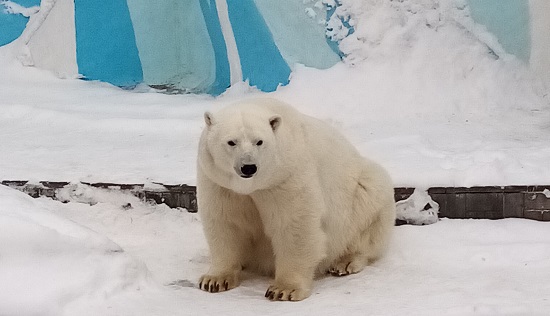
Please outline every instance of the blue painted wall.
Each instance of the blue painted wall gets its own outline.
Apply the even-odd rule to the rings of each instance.
[[[199,0],[166,0],[155,2],[148,0],[127,0],[136,36],[136,41],[142,65],[144,76],[144,80],[147,84],[168,86],[186,92],[201,92],[209,89],[215,83],[216,69],[216,62],[211,37],[207,28]],[[217,21],[217,17],[212,19]]]
[[[147,0],[75,0],[76,53],[79,72],[87,79],[106,81],[118,86],[131,87],[141,82],[152,85],[167,85],[183,91],[219,95],[229,87],[231,81],[226,40],[222,33],[215,0],[165,0],[158,2]],[[239,56],[243,78],[264,91],[274,91],[277,87],[288,83],[291,70],[289,65],[299,63],[318,68],[328,68],[340,60],[336,43],[326,40],[324,26],[317,22],[334,13],[334,7],[325,12],[322,8],[315,8],[312,1],[282,0],[225,0]],[[495,34],[506,51],[528,62],[531,48],[529,0],[468,0],[473,19]],[[0,4],[0,46],[10,42],[22,34],[28,19],[18,14],[6,14]],[[26,7],[38,5],[41,0],[12,0]]]
[[[503,47],[507,52],[515,55],[519,58],[527,62],[529,61],[531,46],[530,25],[529,0],[468,0],[472,16],[475,21],[486,26],[488,30],[496,36]]]
[[[324,8],[318,8],[314,6],[315,2],[311,2],[292,0],[253,0],[262,15],[269,29],[280,52],[288,64],[300,63],[310,67],[321,69],[329,68],[341,61],[339,55],[338,44],[329,40],[327,42],[325,25],[318,22],[325,19],[326,13]]]
[[[214,81],[208,89],[207,92],[213,95],[218,95],[224,92],[230,85],[231,80],[230,75],[230,69],[225,41],[223,36],[215,2],[215,0],[200,0],[200,5],[214,53],[214,57],[215,77]]]
[[[249,80],[250,85],[258,87],[261,91],[273,91],[280,85],[286,85],[289,81],[290,69],[286,62],[281,55],[266,24],[253,1],[254,0],[227,0],[229,16],[238,49],[242,70],[244,80]]]
[[[21,34],[25,28],[29,18],[24,16],[20,14],[16,14],[6,13],[5,6],[0,3],[0,46],[7,44],[18,38]],[[13,0],[11,1],[25,7],[29,7],[36,6],[40,5],[40,0]]]
[[[79,73],[89,80],[102,80],[121,87],[131,87],[143,81],[143,74],[136,44],[133,27],[126,0],[75,0],[76,51]]]

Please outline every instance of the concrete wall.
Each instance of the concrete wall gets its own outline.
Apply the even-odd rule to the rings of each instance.
[[[550,1],[546,0],[530,0],[531,24],[531,36],[532,48],[530,62],[532,68],[545,82],[548,87],[550,87]]]
[[[84,79],[105,81],[123,87],[131,87],[142,82],[152,86],[168,88],[180,92],[220,94],[232,84],[245,81],[263,91],[272,91],[288,83],[293,64],[299,63],[318,68],[328,68],[340,60],[338,54],[329,47],[324,32],[324,25],[318,21],[325,15],[316,16],[315,10],[322,11],[320,7],[294,0],[267,1],[263,0],[167,0],[154,2],[146,0],[42,0],[42,10],[30,23],[23,42],[26,64],[52,70],[63,77],[81,75]],[[0,16],[0,45],[5,45],[21,35],[29,19],[21,14],[2,12]],[[23,6],[38,4],[40,0],[12,0]]]
[[[520,59],[526,62],[530,60],[531,47],[530,24],[530,15],[529,0],[468,0],[470,7],[470,11],[474,20],[478,23],[485,25],[489,31],[497,37],[500,43],[507,52],[515,55]]]
[[[163,86],[171,86],[176,89],[191,91],[202,91],[206,89],[213,83],[215,75],[215,68],[214,53],[199,2],[195,0],[169,0],[153,2],[149,0],[127,0],[130,13],[136,37],[136,41],[143,70],[144,81],[150,85]]]
[[[53,71],[61,78],[78,76],[78,70],[76,56],[76,43],[74,17],[74,0],[56,0],[55,4],[48,13],[47,17],[29,38],[28,46],[31,52],[40,52],[32,55],[32,64],[36,67]]]
[[[324,22],[330,10],[314,1],[288,0],[167,0],[160,1],[136,0],[42,0],[42,9],[53,6],[51,10],[42,10],[32,17],[24,34],[24,44],[29,48],[28,64],[58,72],[61,77],[81,75],[88,79],[106,81],[119,86],[132,86],[142,82],[150,85],[171,88],[181,92],[221,94],[231,85],[244,80],[264,91],[272,91],[288,82],[291,70],[296,63],[317,68],[328,68],[340,61],[340,57],[335,45],[326,39]],[[503,49],[529,64],[550,85],[550,0],[467,0],[474,21],[483,25],[497,37]],[[29,19],[21,14],[4,12],[5,3],[14,3],[26,7],[38,4],[40,0],[14,0],[0,3],[0,45],[5,45],[21,35]]]

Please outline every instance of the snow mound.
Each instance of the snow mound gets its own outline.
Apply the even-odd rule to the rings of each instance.
[[[439,204],[432,200],[432,199],[428,194],[426,190],[415,189],[412,195],[408,199],[396,202],[397,219],[413,225],[427,225],[435,223],[438,221]]]
[[[68,185],[55,191],[55,198],[64,203],[73,202],[87,204],[92,206],[101,203],[119,204],[124,209],[128,209],[132,207],[132,205],[140,202],[139,198],[126,193],[125,190],[121,190],[120,186],[115,185],[111,187],[103,189],[101,188],[95,188],[91,186],[77,182]]]
[[[0,315],[60,315],[65,305],[82,296],[91,297],[114,294],[128,288],[139,288],[142,283],[146,281],[147,270],[143,264],[131,258],[116,244],[109,239],[71,221],[53,214],[52,210],[47,209],[25,194],[4,186],[0,186],[0,275],[0,284],[9,285],[9,290],[0,291]]]

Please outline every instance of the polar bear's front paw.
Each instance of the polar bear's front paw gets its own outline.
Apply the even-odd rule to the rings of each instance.
[[[298,301],[302,300],[306,298],[310,295],[310,291],[308,290],[296,288],[283,288],[276,285],[272,285],[266,290],[265,297],[273,301]]]
[[[239,285],[239,279],[237,275],[232,273],[224,274],[215,276],[211,275],[204,275],[200,278],[199,283],[199,289],[206,291],[213,293],[226,291],[234,288]]]

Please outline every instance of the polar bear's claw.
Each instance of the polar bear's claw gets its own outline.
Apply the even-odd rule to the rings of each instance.
[[[283,289],[273,285],[266,290],[265,297],[272,301],[299,301],[304,299],[309,296],[309,292],[305,290],[297,289]]]
[[[234,278],[231,280],[229,280],[229,276],[221,276],[215,277],[217,276],[203,275],[199,281],[199,287],[200,289],[208,292],[213,293],[221,292],[229,290],[238,286],[238,280]]]
[[[360,272],[364,268],[364,264],[362,264],[360,260],[354,259],[344,258],[329,268],[328,273],[334,276],[339,276],[337,277],[353,274]]]

